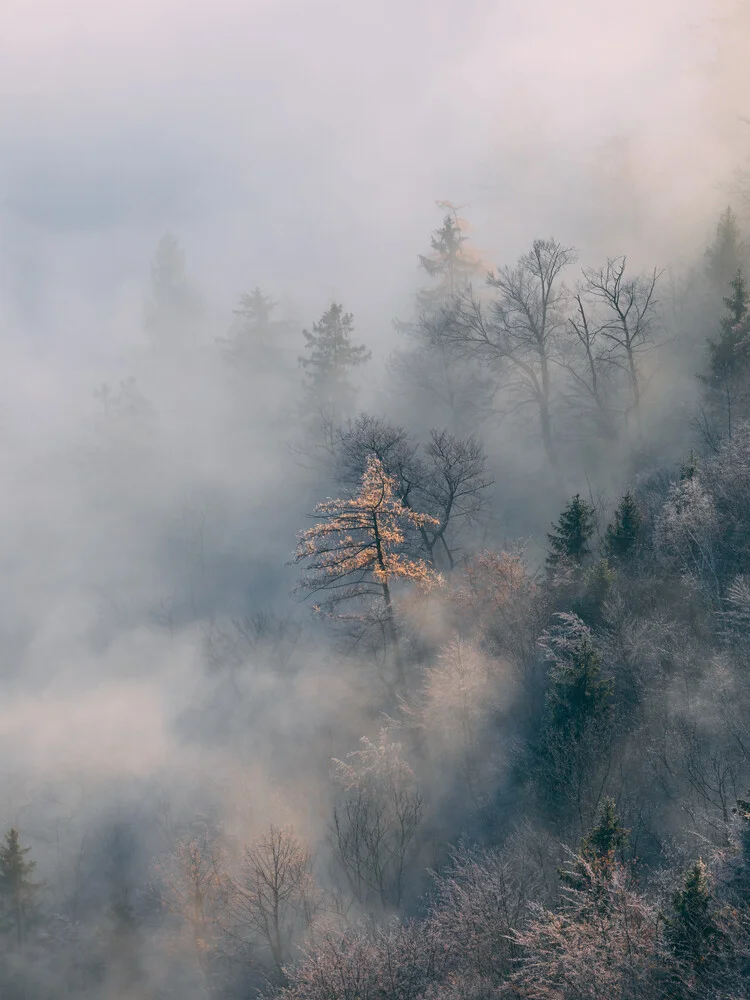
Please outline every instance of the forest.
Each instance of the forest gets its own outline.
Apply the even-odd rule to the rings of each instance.
[[[384,24],[366,7],[256,0],[251,17],[230,1],[116,12],[114,36],[84,0],[70,0],[70,20],[32,29],[14,8],[0,78],[12,100],[0,112],[0,454],[4,463],[0,704],[0,1000],[740,1000],[750,996],[750,137],[746,114],[748,10],[728,0],[602,11],[592,0],[566,6],[467,0],[463,22],[447,4],[386,5]],[[680,33],[686,8],[716,16],[717,33]]]

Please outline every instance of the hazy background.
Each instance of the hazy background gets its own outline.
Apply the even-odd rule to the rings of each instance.
[[[3,678],[0,700],[0,821],[20,822],[40,853],[52,813],[73,816],[81,829],[101,809],[142,797],[149,781],[188,804],[205,793],[243,811],[242,797],[254,800],[254,823],[273,818],[281,785],[305,785],[307,749],[343,753],[361,731],[357,683],[328,673],[328,661],[311,639],[300,654],[305,673],[283,678],[259,662],[252,677],[249,715],[231,718],[232,693],[205,674],[204,642],[216,623],[248,609],[291,608],[289,557],[316,494],[289,448],[294,421],[290,403],[283,431],[266,419],[274,394],[260,385],[242,419],[227,393],[213,338],[225,334],[239,295],[259,284],[302,329],[334,298],[355,314],[357,336],[374,351],[363,404],[388,385],[383,362],[396,342],[391,319],[410,310],[418,260],[440,218],[435,199],[451,199],[475,225],[473,236],[489,265],[511,263],[538,235],[578,246],[584,262],[626,252],[637,266],[685,267],[699,257],[750,147],[746,5],[692,0],[634,0],[616,7],[593,0],[520,0],[295,2],[284,0],[95,3],[90,0],[5,0],[0,13],[0,419]],[[151,254],[167,229],[179,235],[206,312],[196,356],[176,362],[149,360],[141,316]],[[140,432],[103,440],[93,389],[134,374],[153,411]],[[292,799],[308,824],[316,809],[301,795]],[[496,531],[502,539],[505,514],[501,491]],[[72,832],[62,852],[78,850]]]

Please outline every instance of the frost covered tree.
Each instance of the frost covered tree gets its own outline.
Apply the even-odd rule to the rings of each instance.
[[[387,640],[394,646],[399,681],[403,683],[403,666],[398,650],[397,627],[393,603],[393,585],[399,582],[415,584],[428,589],[441,581],[426,560],[408,554],[407,534],[435,524],[435,518],[410,510],[398,496],[398,484],[393,476],[388,475],[380,459],[370,456],[359,489],[348,498],[328,500],[316,506],[312,516],[319,519],[318,523],[300,534],[294,562],[305,564],[305,571],[298,588],[321,597],[320,603],[314,606],[335,613],[343,603],[357,603],[362,612],[374,603],[381,608]]]
[[[417,834],[423,818],[424,800],[412,770],[403,757],[403,747],[391,739],[388,730],[383,728],[375,742],[363,736],[360,749],[349,753],[344,760],[334,760],[334,777],[338,789],[330,840],[336,859],[354,898],[364,905],[374,902],[386,910],[401,905],[406,884],[408,862],[418,847]]]

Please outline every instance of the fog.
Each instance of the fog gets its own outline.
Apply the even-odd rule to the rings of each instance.
[[[701,373],[726,292],[706,285],[703,259],[727,203],[748,233],[748,10],[727,0],[637,0],[615,7],[590,0],[474,0],[376,4],[255,0],[108,3],[5,0],[0,21],[0,449],[5,483],[1,511],[0,832],[16,826],[37,864],[39,920],[56,960],[36,974],[30,952],[1,946],[0,981],[13,997],[42,998],[58,988],[80,997],[246,997],[293,981],[263,943],[215,951],[230,964],[206,973],[203,930],[186,944],[165,873],[190,837],[210,837],[232,864],[272,824],[294,828],[309,846],[330,919],[422,914],[430,875],[466,836],[495,849],[527,822],[548,853],[541,868],[554,874],[559,841],[574,847],[595,817],[605,783],[569,823],[518,776],[529,763],[520,748],[541,725],[548,681],[539,644],[558,612],[579,612],[604,652],[618,699],[628,657],[614,637],[615,605],[656,630],[684,599],[705,660],[723,671],[727,642],[711,614],[725,614],[743,567],[712,571],[676,569],[682,551],[668,530],[667,487],[694,449],[722,484],[729,459],[709,427]],[[416,322],[427,277],[419,261],[452,205],[482,265],[471,280],[515,262],[537,240],[555,238],[578,253],[562,276],[571,293],[585,268],[625,254],[629,275],[659,272],[657,332],[638,362],[645,395],[633,410],[617,410],[629,384],[620,370],[610,377],[619,431],[599,434],[592,411],[566,410],[556,426],[557,465],[543,449],[533,410],[517,412],[511,390],[499,380],[485,403],[479,398],[495,362],[451,343],[447,372],[473,378],[463,412],[393,363],[409,340],[393,321]],[[363,412],[403,425],[426,457],[432,428],[474,440],[483,457],[472,488],[483,499],[444,545],[437,534],[418,572],[441,574],[432,597],[396,587],[398,640],[390,600],[360,630],[314,613],[294,562],[298,533],[315,524],[314,505],[350,490],[365,472],[337,437]],[[657,611],[628,584],[588,621],[581,594],[543,589],[549,527],[574,493],[590,499],[600,543],[619,497],[632,486],[649,514],[648,580],[666,573]],[[423,788],[424,828],[397,881],[373,900],[338,871],[333,805],[355,785],[342,769],[375,746],[390,770]],[[305,407],[304,337],[334,302],[353,314],[353,340],[373,354],[365,366],[352,361],[353,398],[316,430]],[[125,885],[145,936],[138,989],[104,973],[59,971],[57,919],[76,926],[79,953],[90,954],[114,885]],[[240,297],[256,287],[275,302],[274,360],[241,364],[227,355]],[[473,589],[479,552],[517,553],[524,546],[523,569],[513,569],[502,641]],[[649,864],[687,856],[710,821],[684,834],[676,793],[647,803]],[[175,235],[186,258],[181,297],[150,322],[159,289],[152,266],[166,233]],[[664,711],[703,719],[704,677],[687,696],[670,674]],[[452,699],[458,689],[474,701],[467,717],[484,760],[478,765]],[[665,624],[661,662],[692,662]],[[634,655],[644,672],[656,657],[646,640]],[[650,783],[640,757],[632,779],[640,791]],[[632,764],[632,746],[623,735],[620,768]],[[573,372],[568,354],[559,354],[557,371]],[[658,728],[656,707],[643,730]]]

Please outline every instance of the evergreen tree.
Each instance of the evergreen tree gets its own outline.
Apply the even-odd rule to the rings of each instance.
[[[365,346],[352,343],[353,317],[351,313],[345,313],[342,305],[333,303],[318,322],[313,324],[312,331],[302,330],[306,343],[307,356],[299,358],[299,362],[306,374],[308,395],[315,409],[328,411],[348,408],[355,392],[349,380],[351,370],[370,361],[371,353]]]
[[[184,251],[178,239],[169,232],[159,242],[151,266],[150,288],[144,306],[144,326],[153,346],[159,348],[180,346],[190,342],[196,335],[201,309],[198,299],[187,278]]]
[[[720,217],[717,225],[715,239],[705,254],[705,274],[713,287],[720,295],[745,262],[746,250],[741,237],[740,227],[731,207],[727,207]]]
[[[737,409],[747,397],[746,377],[750,360],[750,304],[746,282],[741,271],[737,271],[733,280],[729,283],[732,294],[723,299],[727,314],[720,320],[720,336],[708,342],[709,364],[708,374],[700,377],[709,387],[714,406],[725,410],[724,422],[728,436],[732,435],[734,417]]]
[[[35,897],[39,886],[30,879],[36,867],[36,862],[27,860],[30,848],[21,847],[19,832],[13,827],[6,833],[4,842],[0,847],[0,912],[6,929],[14,932],[19,946],[23,943],[33,911]]]
[[[230,331],[230,337],[219,339],[227,359],[232,364],[246,365],[260,372],[271,372],[279,370],[283,361],[282,341],[289,328],[289,324],[272,317],[278,304],[263,293],[257,285],[251,292],[242,295],[238,306],[234,311],[236,319]]]
[[[601,720],[609,713],[613,685],[611,681],[601,677],[602,659],[589,628],[575,615],[566,614],[559,616],[563,627],[555,634],[547,634],[541,642],[551,664],[548,677],[550,686],[547,695],[549,722],[553,730],[568,740],[579,740],[591,722]]]
[[[571,869],[560,872],[561,880],[566,887],[579,891],[591,891],[597,883],[601,884],[610,879],[615,869],[617,852],[621,850],[627,841],[628,832],[621,824],[617,814],[614,800],[607,796],[601,805],[597,822],[581,842],[580,851]]]
[[[420,306],[428,309],[445,305],[453,296],[465,290],[473,278],[478,276],[485,269],[478,254],[470,247],[467,233],[468,225],[458,214],[457,208],[448,202],[438,202],[439,207],[448,210],[441,227],[431,235],[431,254],[419,256],[420,265],[431,278],[437,279],[437,285],[421,290],[418,295]]]
[[[700,858],[688,869],[681,888],[674,893],[672,900],[672,913],[667,924],[667,938],[676,958],[690,965],[695,971],[705,971],[716,957],[723,937],[714,914],[714,902],[709,884],[707,867]]]
[[[616,509],[613,522],[607,528],[605,540],[605,552],[608,558],[619,563],[625,562],[633,553],[640,539],[642,527],[642,519],[638,505],[630,490],[622,498]]]
[[[107,911],[104,933],[105,960],[110,969],[114,981],[119,987],[126,988],[135,985],[142,976],[140,964],[140,945],[136,915],[130,902],[127,890],[119,889],[113,892],[110,905]]]
[[[576,494],[566,506],[559,518],[557,523],[552,525],[552,532],[547,535],[549,550],[546,562],[548,572],[553,575],[556,570],[572,566],[576,578],[580,578],[582,565],[590,553],[589,543],[595,527],[595,511],[593,507]]]

